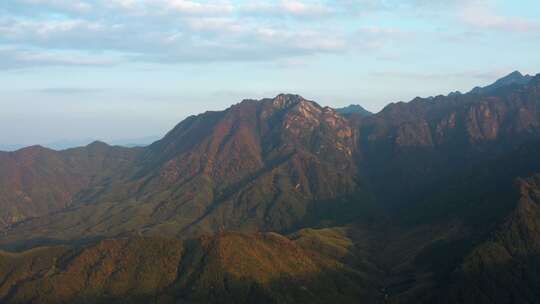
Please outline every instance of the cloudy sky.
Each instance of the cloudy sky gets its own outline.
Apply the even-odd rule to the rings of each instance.
[[[473,86],[486,84],[514,70],[534,74],[540,71],[540,3],[536,0],[348,0],[322,1],[144,0],[0,0],[0,145],[46,143],[62,140],[93,138],[106,140],[131,139],[162,134],[186,116],[209,110],[220,110],[245,98],[271,97],[282,92],[297,93],[324,105],[337,106],[357,103],[375,112],[390,102],[446,93],[456,90],[469,91]]]

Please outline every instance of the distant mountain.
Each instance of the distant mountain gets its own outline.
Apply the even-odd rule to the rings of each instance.
[[[58,151],[74,148],[86,146],[93,142],[100,141],[95,139],[87,138],[88,139],[63,140],[47,143],[40,145],[46,148]],[[108,145],[127,147],[142,147],[147,146],[160,139],[160,136],[148,136],[144,137],[125,139],[120,139],[108,141]],[[28,147],[27,145],[19,144],[0,144],[0,151],[12,152]]]
[[[133,147],[142,147],[147,146],[157,141],[162,137],[158,136],[144,136],[146,137],[132,138],[122,139],[112,140],[107,143],[114,146]]]
[[[39,146],[57,151],[64,150],[72,148],[81,147],[88,145],[91,143],[96,141],[95,139],[88,138],[84,139],[62,140],[46,143],[40,144]],[[0,151],[11,152],[30,147],[29,145],[19,144],[0,144]]]
[[[39,146],[28,147],[14,152],[0,152],[0,228],[29,218],[41,216],[61,210],[71,205],[76,194],[82,190],[100,183],[104,179],[114,175],[117,171],[126,166],[138,155],[139,150],[117,147],[113,147],[101,142],[95,142],[85,147],[64,150],[59,152]]]
[[[48,143],[42,144],[44,147],[58,151],[73,148],[86,146],[98,140],[95,140],[97,139],[87,138],[85,139],[60,140]]]
[[[523,75],[518,71],[514,71],[508,75],[498,80],[492,84],[484,87],[476,87],[472,89],[470,93],[477,94],[489,94],[500,88],[505,87],[511,85],[525,85],[534,78],[530,75]]]
[[[463,94],[464,93],[462,93],[459,91],[453,91],[455,92],[450,92],[448,95],[449,97],[454,96],[459,96]]]
[[[19,144],[7,144],[3,143],[5,144],[0,144],[0,151],[15,151],[21,149],[25,147],[25,145]]]
[[[405,303],[539,303],[540,266],[540,75],[519,77],[515,74],[488,90],[394,103],[375,114],[362,117],[338,112],[296,95],[284,94],[261,100],[245,100],[221,112],[208,112],[185,119],[161,139],[147,147],[133,148],[112,147],[100,142],[85,147],[58,152],[40,147],[0,153],[0,234],[0,248],[27,252],[0,252],[0,303],[110,302],[205,303],[330,303],[334,302]]]
[[[341,108],[336,108],[335,111],[341,114],[350,114],[355,113],[362,116],[368,116],[373,114],[373,113],[363,108],[362,106],[358,105],[351,104],[349,106]]]

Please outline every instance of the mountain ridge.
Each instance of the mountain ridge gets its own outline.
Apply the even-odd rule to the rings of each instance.
[[[538,152],[540,148],[540,74],[522,84],[509,82],[483,94],[472,93],[414,99],[408,103],[392,103],[378,113],[363,117],[347,115],[290,93],[259,100],[245,100],[222,111],[207,112],[184,119],[161,139],[148,147],[131,149],[112,147],[100,142],[81,148],[61,152],[35,147],[13,153],[0,153],[0,188],[4,206],[18,206],[15,214],[8,208],[0,208],[0,218],[7,222],[1,229],[0,248],[12,251],[0,253],[0,301],[9,303],[30,302],[50,303],[72,301],[97,303],[111,301],[171,303],[180,300],[197,303],[250,302],[281,303],[341,302],[396,303],[507,303],[513,299],[532,303],[540,300],[535,284],[539,275],[540,213],[538,205],[540,192]],[[22,207],[50,205],[38,213],[24,213]],[[32,199],[9,201],[19,192]]]
[[[478,94],[487,94],[491,93],[499,88],[511,85],[525,85],[531,81],[535,77],[528,74],[524,76],[520,71],[515,71],[499,79],[493,83],[484,87],[476,87],[472,89],[469,93]]]
[[[535,137],[538,126],[538,114],[532,98],[530,105],[502,91],[498,98],[482,97],[479,101],[474,94],[428,99],[417,98],[408,103],[391,104],[378,113],[361,119],[343,117],[333,109],[321,106],[298,95],[281,94],[272,99],[245,100],[224,111],[208,112],[187,118],[170,131],[166,136],[138,153],[125,170],[115,175],[122,176],[94,189],[87,189],[77,194],[77,199],[83,206],[100,201],[108,203],[116,201],[151,201],[175,188],[179,196],[173,201],[187,200],[180,205],[167,200],[147,206],[154,210],[150,215],[146,214],[143,221],[156,216],[156,223],[163,221],[162,216],[170,217],[174,213],[192,214],[193,219],[180,225],[185,229],[193,224],[189,221],[202,222],[212,231],[236,224],[213,220],[209,222],[204,218],[215,212],[232,212],[221,209],[230,204],[235,205],[249,195],[260,197],[268,196],[268,204],[275,205],[276,193],[294,193],[296,202],[288,207],[302,206],[308,201],[329,199],[320,192],[322,183],[314,188],[307,180],[324,176],[333,176],[329,180],[340,181],[325,190],[329,193],[336,189],[342,189],[345,201],[348,195],[372,191],[357,183],[361,179],[378,180],[376,184],[384,185],[383,180],[392,175],[389,171],[395,171],[391,163],[386,162],[393,152],[387,148],[398,149],[420,148],[438,158],[452,156],[436,155],[437,147],[470,146],[488,145],[506,132]],[[291,229],[307,218],[308,210],[301,207],[284,222],[268,224],[273,229]],[[390,179],[402,194],[423,184],[403,177]],[[289,179],[287,186],[275,184],[281,170],[286,170],[306,179],[305,183]],[[411,170],[417,170],[425,161],[423,157],[411,163]],[[503,122],[505,116],[516,118],[519,124]],[[517,90],[534,91],[534,87],[524,85]],[[439,112],[459,110],[442,118]],[[366,164],[358,165],[359,158],[371,159]],[[309,175],[305,175],[308,168],[320,168]],[[274,183],[273,190],[267,191],[269,183]],[[516,142],[526,141],[511,135]],[[366,201],[371,201],[370,195],[363,195]],[[263,213],[247,217],[257,216],[262,221]],[[388,195],[381,189],[380,197]],[[538,76],[530,80],[533,85]],[[398,161],[401,170],[406,168]],[[313,196],[313,189],[320,193]],[[403,158],[407,154],[397,154]],[[434,177],[426,177],[427,182]],[[448,166],[439,160],[442,166]],[[384,200],[395,200],[391,197]]]

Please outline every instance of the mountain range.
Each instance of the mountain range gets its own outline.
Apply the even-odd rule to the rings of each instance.
[[[491,84],[464,94],[452,94],[390,104],[378,113],[370,113],[357,105],[337,110],[289,93],[262,100],[245,100],[225,110],[188,117],[159,140],[146,147],[126,148],[95,142],[85,147],[56,151],[34,145],[14,152],[0,152],[0,235],[0,303],[452,303],[539,303],[540,299],[540,161],[540,74],[532,77],[515,72]]]
[[[47,143],[40,145],[53,150],[64,150],[84,146],[99,140],[88,138],[83,139],[61,140]],[[114,146],[133,147],[141,147],[149,145],[159,139],[161,137],[155,136],[146,136],[144,137],[112,140],[106,142],[109,144]],[[19,144],[4,144],[0,143],[0,151],[14,151],[22,149],[28,146],[27,145]]]

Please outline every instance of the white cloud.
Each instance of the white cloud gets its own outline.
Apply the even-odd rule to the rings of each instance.
[[[281,1],[254,1],[242,6],[241,9],[245,14],[252,14],[260,16],[275,17],[311,17],[309,18],[328,16],[336,12],[335,7],[325,3],[313,1],[308,2],[293,0],[283,0]]]
[[[522,17],[506,16],[497,14],[489,4],[483,1],[471,1],[464,6],[461,15],[461,20],[467,25],[477,29],[506,31],[513,32],[527,32],[540,31],[540,21],[536,20],[530,20]]]
[[[97,1],[93,3],[92,12],[83,12],[63,11],[60,4],[66,4],[52,0],[25,0],[23,7],[28,8],[42,5],[43,10],[50,13],[36,17],[26,15],[27,11],[10,8],[10,13],[0,18],[0,45],[17,45],[22,49],[60,51],[68,51],[78,56],[73,60],[66,60],[66,64],[70,65],[84,58],[95,56],[100,53],[113,53],[127,61],[170,62],[260,61],[282,61],[286,59],[332,52],[344,52],[348,46],[345,30],[337,28],[331,29],[310,22],[291,25],[286,22],[263,21],[258,18],[244,17],[240,11],[241,4],[237,4],[238,13],[233,13],[234,8],[230,2],[223,1],[211,3],[179,0],[121,0]],[[321,13],[327,9],[319,8],[322,4],[310,5],[296,1],[284,1],[279,3],[279,8],[291,14],[299,15]],[[22,56],[16,56],[11,58],[21,63],[13,65],[24,67],[35,61],[37,66],[43,63],[62,62],[53,58],[35,58],[31,60]],[[49,12],[60,12],[64,17],[58,18]],[[51,9],[52,2],[57,6]],[[332,29],[332,35],[327,34]]]
[[[197,15],[216,14],[225,14],[232,13],[234,8],[232,4],[226,2],[209,4],[192,1],[180,0],[169,0],[155,1],[155,0],[150,2],[156,2],[160,3],[165,7],[172,10],[184,13]]]
[[[81,13],[90,11],[93,7],[92,2],[77,0],[3,0],[4,3],[0,6],[25,8],[26,7],[39,7],[46,8],[54,10],[60,10],[64,11],[77,12]]]
[[[80,33],[83,32],[97,32],[105,30],[105,25],[103,24],[78,19],[55,21],[38,21],[10,18],[2,18],[0,21],[0,35],[2,35],[4,39],[15,39],[28,40],[49,39],[67,34],[75,31]]]
[[[221,15],[226,15],[232,13],[235,7],[230,2],[222,1],[214,1],[209,3],[205,2],[184,0],[108,0],[110,1],[100,0],[103,4],[100,6],[112,9],[119,9],[124,10],[124,13],[140,15],[161,15],[166,14],[187,15],[198,16]]]
[[[39,50],[34,50],[26,49],[15,46],[4,46],[0,48],[0,69],[15,69],[28,67],[45,66],[109,66],[117,64],[122,60],[119,58],[112,56],[81,54],[76,52],[66,51],[54,51],[38,49]]]
[[[402,29],[378,26],[377,19],[358,13],[388,14],[391,9],[399,11],[413,7],[440,7],[447,4],[437,1],[428,3],[424,0],[399,1],[395,0],[338,0],[334,1],[318,0],[241,1],[223,0],[212,1],[176,0],[0,0],[0,46],[15,45],[22,49],[61,52],[70,52],[78,62],[82,58],[115,53],[115,59],[156,62],[270,61],[275,62],[300,62],[308,56],[331,53],[342,53],[354,50],[382,50],[394,42],[410,43],[413,32]],[[449,1],[456,7],[464,7],[462,20],[475,27],[530,31],[537,28],[537,23],[528,20],[498,16],[480,6],[467,5],[465,0]],[[22,62],[19,66],[28,66],[32,60],[23,61],[21,56],[13,58]],[[34,61],[52,62],[52,58]],[[355,24],[363,26],[355,31]]]

